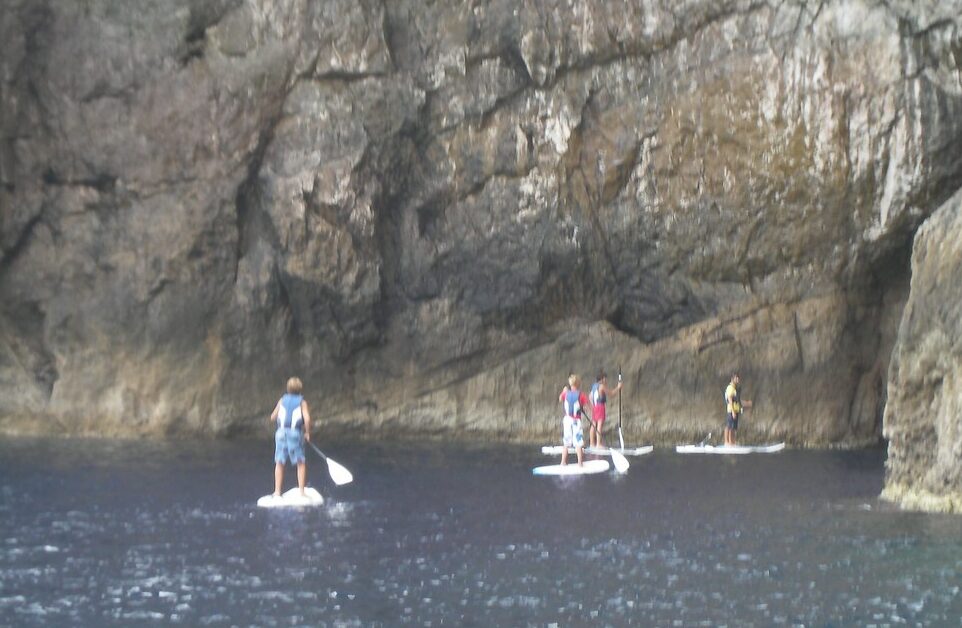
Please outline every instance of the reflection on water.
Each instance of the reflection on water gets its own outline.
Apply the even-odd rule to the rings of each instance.
[[[680,456],[665,450],[633,460],[629,474],[570,478],[534,478],[529,468],[547,461],[535,447],[494,447],[328,444],[327,451],[356,474],[353,485],[334,487],[322,462],[311,458],[309,478],[328,500],[322,507],[303,510],[258,510],[253,503],[272,489],[272,443],[164,443],[7,440],[0,445],[0,625],[129,625],[133,623],[229,625],[591,625],[958,625],[962,612],[962,518],[899,512],[876,501],[883,478],[883,452],[800,452],[734,457]]]

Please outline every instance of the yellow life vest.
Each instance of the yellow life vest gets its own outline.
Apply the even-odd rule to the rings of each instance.
[[[726,389],[725,394],[725,398],[727,406],[727,411],[734,416],[740,414],[742,409],[738,392],[734,384],[730,383]]]

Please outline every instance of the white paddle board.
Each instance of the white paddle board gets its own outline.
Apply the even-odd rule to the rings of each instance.
[[[593,460],[585,461],[580,467],[576,460],[569,460],[568,465],[552,465],[536,467],[532,471],[534,475],[550,475],[554,476],[569,475],[579,475],[601,473],[609,470],[611,464],[606,460]]]
[[[680,445],[676,446],[676,452],[684,454],[731,454],[772,453],[780,451],[785,448],[785,442],[781,443],[757,446],[751,446],[735,445],[731,446],[725,445],[716,446],[710,445],[700,445],[696,444],[688,445]]]
[[[654,450],[652,445],[634,448],[614,448],[615,451],[625,456],[637,456],[646,455]],[[563,448],[560,444],[553,446],[543,446],[541,449],[542,453],[548,455],[561,455]],[[586,447],[584,453],[594,455],[609,455],[611,451],[607,448]],[[576,453],[575,447],[568,447],[569,454]]]
[[[272,508],[295,507],[303,507],[318,506],[323,504],[323,497],[319,494],[317,490],[311,487],[305,487],[305,496],[301,496],[298,488],[293,488],[287,491],[280,496],[268,495],[259,498],[257,502],[257,507]]]

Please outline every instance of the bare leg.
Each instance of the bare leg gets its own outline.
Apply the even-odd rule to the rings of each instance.
[[[274,496],[280,496],[282,488],[283,482],[284,468],[284,464],[280,463],[276,463],[274,477],[275,475],[275,485]]]
[[[302,462],[297,464],[297,468],[298,484],[301,496],[305,496],[306,472],[306,462]]]
[[[568,450],[568,444],[566,440],[569,436],[567,424],[567,417],[562,420],[562,450],[561,465],[563,466],[567,464]]]
[[[584,450],[583,446],[579,446],[576,450],[577,453],[578,463],[579,466],[583,466],[583,462]]]

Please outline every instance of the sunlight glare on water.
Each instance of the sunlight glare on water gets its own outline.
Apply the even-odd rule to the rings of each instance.
[[[628,474],[565,478],[532,477],[530,467],[551,462],[534,447],[328,443],[325,449],[355,474],[355,483],[336,488],[319,459],[309,458],[309,480],[326,498],[323,507],[297,510],[262,510],[253,504],[272,489],[271,442],[180,443],[0,440],[0,625],[129,625],[134,622],[196,626],[263,625],[613,625],[957,625],[962,614],[962,518],[899,512],[877,501],[883,478],[883,451],[799,452],[733,457],[681,456],[666,449],[632,460]]]

